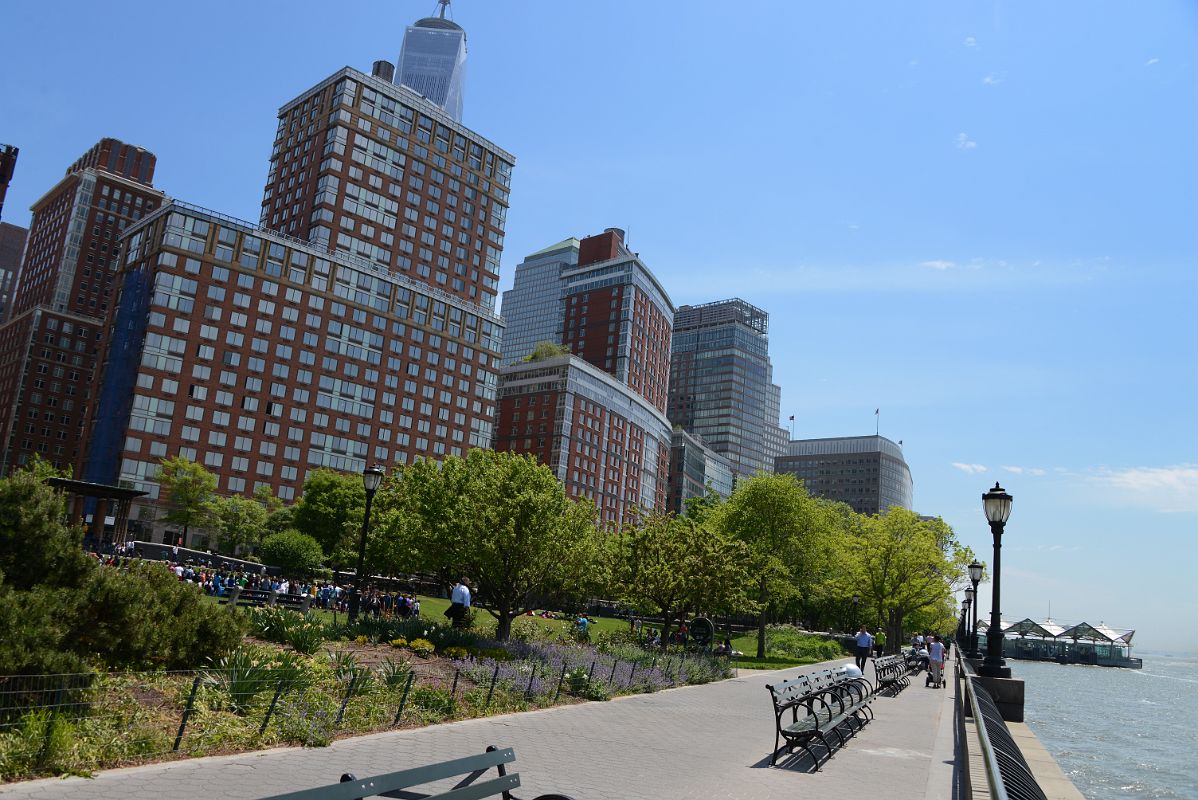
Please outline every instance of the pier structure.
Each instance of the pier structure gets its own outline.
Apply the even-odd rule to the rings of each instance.
[[[1135,634],[1135,629],[1117,629],[1100,622],[1095,625],[1085,622],[1069,625],[1063,625],[1051,619],[1036,621],[1029,618],[1016,622],[1002,621],[1005,657],[1014,659],[1048,661],[1134,668],[1142,668],[1142,660],[1131,656],[1132,641]],[[986,642],[987,622],[978,622],[979,642]]]

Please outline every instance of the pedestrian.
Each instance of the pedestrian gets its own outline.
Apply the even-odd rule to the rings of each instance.
[[[454,627],[463,628],[468,626],[469,611],[471,604],[471,594],[469,580],[464,577],[453,589],[451,595],[451,606],[446,611],[446,616],[450,618]]]
[[[925,684],[936,688],[943,688],[942,672],[943,668],[945,653],[944,645],[940,641],[939,636],[931,636],[931,643],[928,647],[928,657],[929,675]]]
[[[855,658],[855,663],[858,668],[864,672],[868,659],[871,655],[874,643],[874,637],[869,633],[865,624],[862,624],[855,638],[856,645]]]

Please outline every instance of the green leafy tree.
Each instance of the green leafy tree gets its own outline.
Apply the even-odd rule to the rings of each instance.
[[[219,550],[224,553],[233,554],[251,551],[258,546],[266,532],[268,511],[260,501],[239,495],[215,498],[210,504],[210,516],[212,525],[217,529],[219,537]]]
[[[361,476],[339,473],[325,468],[310,473],[305,481],[303,493],[299,501],[292,506],[292,522],[294,529],[309,536],[318,542],[326,556],[334,556],[344,540],[360,526],[365,504],[365,490]]]
[[[512,620],[550,598],[584,593],[600,579],[599,544],[593,505],[569,500],[553,473],[530,457],[473,448],[465,458],[449,457],[442,462],[420,461],[401,469],[401,475],[387,483],[375,502],[380,522],[372,524],[375,568],[381,568],[384,551],[391,569],[432,572],[446,582],[463,576],[473,580],[477,604],[497,619],[497,639],[509,638]]]
[[[531,456],[475,449],[468,454],[467,463],[470,470],[472,511],[466,521],[466,546],[460,554],[463,575],[476,579],[480,606],[497,619],[497,639],[504,641],[510,636],[512,619],[539,605],[547,597],[585,591],[598,580],[599,548],[594,506],[590,502],[567,499],[563,487],[551,470]]]
[[[42,470],[19,470],[10,478],[0,481],[0,570],[9,586],[19,590],[28,590],[38,585],[53,587],[78,585],[89,569],[91,560],[81,550],[82,528],[65,526],[61,522],[65,513],[64,497],[45,484]]]
[[[828,534],[828,520],[800,484],[789,474],[770,475],[762,473],[740,483],[732,495],[721,507],[713,522],[726,535],[743,543],[747,551],[746,564],[750,589],[750,598],[758,607],[758,658],[764,658],[766,651],[766,630],[771,610],[776,612],[801,597],[803,590],[814,578],[812,567]]]
[[[862,595],[876,611],[885,628],[887,640],[892,648],[906,640],[905,631],[913,615],[921,615],[920,623],[932,630],[951,631],[950,599],[953,589],[964,580],[966,566],[972,558],[972,552],[958,544],[951,528],[941,519],[923,520],[914,512],[899,508],[893,508],[883,514],[866,518],[859,534],[853,538],[850,544],[860,577]]]
[[[192,527],[203,527],[211,521],[212,502],[215,498],[217,479],[201,465],[181,456],[162,460],[157,478],[160,489],[159,500],[166,503],[167,511],[162,519],[170,524],[181,526],[183,541],[187,541],[188,530]]]
[[[474,512],[476,500],[473,496],[479,476],[485,473],[487,465],[481,450],[470,450],[465,458],[450,456],[440,462],[424,459],[398,467],[395,474],[381,488],[372,508],[371,540],[368,549],[368,564],[376,571],[386,573],[424,572],[434,575],[445,590],[461,577],[464,552],[470,547],[468,541],[470,517]]]
[[[664,621],[662,633],[663,643],[668,637],[673,621],[695,611],[724,612],[748,610],[743,590],[747,576],[744,566],[747,553],[744,545],[717,532],[700,527],[693,520],[677,518],[671,515],[654,514],[626,525],[608,540],[613,557],[612,574],[616,590],[621,600],[639,610],[660,614]]]
[[[267,536],[262,542],[259,555],[264,563],[280,567],[285,575],[299,577],[307,577],[320,568],[324,555],[320,544],[312,537],[295,530],[290,530]]]

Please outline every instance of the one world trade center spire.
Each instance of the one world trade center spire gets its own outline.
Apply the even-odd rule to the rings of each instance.
[[[465,31],[445,15],[452,0],[438,0],[440,8],[437,16],[420,19],[406,29],[403,45],[399,58],[395,83],[408,87],[440,106],[458,122],[462,120],[464,72],[467,53]]]

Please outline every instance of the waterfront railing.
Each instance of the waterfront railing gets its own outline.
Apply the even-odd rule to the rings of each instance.
[[[967,662],[958,659],[958,677],[964,688],[963,702],[957,706],[959,735],[965,732],[964,718],[967,712],[973,717],[978,751],[984,767],[991,798],[995,800],[1046,800],[1046,796],[1039,784],[1019,746],[1015,741],[994,700],[972,671]],[[972,792],[973,779],[969,769],[969,757],[961,759],[963,766],[962,780],[968,797]],[[967,736],[960,735],[960,743],[968,755],[970,741]]]

